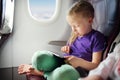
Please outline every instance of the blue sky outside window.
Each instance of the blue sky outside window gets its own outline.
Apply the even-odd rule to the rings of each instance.
[[[29,3],[30,7],[29,5],[31,12],[32,16],[34,16],[36,18],[41,20],[42,19],[48,19],[52,17],[55,11],[56,4],[56,0],[29,0]]]

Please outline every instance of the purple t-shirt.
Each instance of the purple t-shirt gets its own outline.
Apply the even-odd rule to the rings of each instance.
[[[92,56],[93,52],[103,51],[105,48],[106,41],[104,35],[101,33],[95,30],[92,30],[92,31],[82,37],[77,37],[75,41],[70,45],[70,51],[69,55],[73,55],[78,57],[81,58],[82,58],[88,61],[92,61]]]

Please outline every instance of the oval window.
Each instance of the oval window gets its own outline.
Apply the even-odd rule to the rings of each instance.
[[[56,5],[56,0],[29,0],[29,7],[31,15],[38,20],[46,20],[52,18],[53,14],[54,16]]]

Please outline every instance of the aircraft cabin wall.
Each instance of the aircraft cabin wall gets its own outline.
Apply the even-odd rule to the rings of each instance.
[[[0,68],[13,67],[15,67],[23,63],[31,63],[31,58],[34,53],[35,52],[39,50],[49,50],[57,52],[61,52],[60,51],[61,46],[52,45],[48,44],[50,41],[59,40],[63,41],[68,39],[70,34],[70,32],[71,30],[66,21],[66,17],[67,11],[69,7],[72,2],[69,2],[72,0],[55,0],[58,2],[56,12],[56,14],[51,21],[46,22],[42,21],[38,21],[32,18],[29,11],[28,0],[15,0],[14,18],[13,31],[10,37],[2,47],[0,51]]]

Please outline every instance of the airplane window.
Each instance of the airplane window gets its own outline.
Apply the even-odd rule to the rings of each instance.
[[[52,18],[53,14],[54,16],[56,4],[56,0],[29,0],[29,6],[30,12],[32,16],[33,17],[39,20],[46,20]]]

